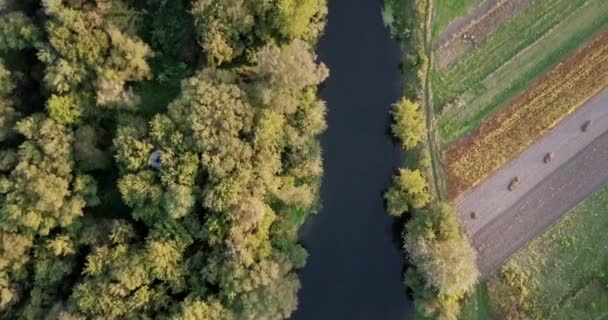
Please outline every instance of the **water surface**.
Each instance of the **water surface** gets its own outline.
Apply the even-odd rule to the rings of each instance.
[[[320,95],[328,104],[328,129],[322,138],[325,172],[321,193],[323,208],[320,213],[309,218],[301,233],[301,240],[310,253],[307,266],[300,273],[302,288],[299,295],[299,307],[292,320],[400,320],[412,318],[412,304],[408,299],[402,277],[404,263],[394,221],[385,211],[382,194],[390,184],[393,172],[401,164],[401,154],[398,146],[394,145],[387,133],[390,121],[389,106],[401,96],[401,76],[399,70],[401,51],[397,43],[391,40],[388,30],[383,26],[381,18],[381,0],[329,0],[328,24],[317,50],[319,57],[330,69],[330,75]]]

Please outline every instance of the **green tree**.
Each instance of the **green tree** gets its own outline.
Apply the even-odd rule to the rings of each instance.
[[[256,14],[262,13],[267,10],[268,5],[260,1],[250,0],[230,0],[226,1],[214,0],[194,0],[192,6],[192,11],[195,18],[196,30],[199,36],[199,42],[210,65],[219,65],[231,61],[242,54],[247,46],[250,45],[254,37],[253,28],[255,24]],[[253,4],[259,2],[259,7]]]
[[[185,285],[184,276],[186,271],[184,263],[184,250],[191,244],[191,240],[187,238],[176,238],[166,233],[159,234],[158,229],[154,229],[144,243],[138,242],[132,226],[125,221],[116,221],[110,226],[109,237],[98,242],[86,259],[84,270],[85,277],[75,286],[72,297],[80,312],[90,317],[101,317],[105,319],[114,319],[129,318],[144,314],[149,311],[156,312],[161,311],[167,307],[166,303],[171,301],[169,296],[170,292],[183,292]]]
[[[71,94],[61,96],[53,95],[47,100],[47,110],[51,118],[61,125],[71,125],[78,124],[81,120],[85,111],[86,97],[79,96]]]
[[[304,266],[307,253],[297,242],[297,229],[314,202],[323,168],[318,136],[325,128],[325,104],[317,98],[317,86],[329,75],[325,66],[316,62],[312,44],[322,29],[326,12],[325,0],[181,0],[169,1],[95,0],[44,0],[35,16],[13,10],[36,5],[34,0],[1,6],[0,29],[0,51],[23,56],[13,73],[0,63],[0,166],[0,313],[6,318],[79,320],[88,319],[286,319],[295,311],[300,284],[293,270]],[[47,101],[13,99],[13,91],[20,93],[37,87],[44,84],[43,93],[31,92]],[[173,84],[191,74],[200,61],[203,65],[196,75],[184,80],[179,89]],[[139,111],[141,102],[155,104]],[[203,50],[195,50],[197,39]]]
[[[385,198],[387,202],[387,209],[390,214],[394,216],[400,216],[411,208],[418,209],[423,207],[429,203],[431,199],[431,195],[429,194],[427,181],[419,170],[400,169],[398,174],[393,179],[393,185],[385,194]]]
[[[277,10],[273,14],[276,29],[285,37],[289,39],[303,39],[309,41],[316,39],[324,27],[324,23],[327,12],[326,0],[278,0],[275,6]]]
[[[144,80],[150,78],[150,69],[146,61],[151,55],[151,50],[147,45],[124,30],[119,29],[121,23],[112,24],[114,15],[111,10],[128,11],[120,1],[111,2],[111,6],[97,5],[94,10],[78,10],[65,5],[60,1],[45,1],[45,11],[50,18],[47,24],[48,44],[41,48],[38,54],[39,59],[46,64],[45,82],[50,89],[61,95],[79,89],[86,89],[95,95],[98,106],[119,106],[132,109],[136,107],[140,100],[126,83]]]
[[[15,88],[15,85],[12,73],[5,67],[4,61],[0,58],[0,97],[5,98],[9,97],[12,92]]]
[[[403,99],[393,105],[392,114],[394,122],[391,127],[394,135],[402,142],[403,147],[407,150],[415,148],[422,140],[426,129],[424,121],[424,115],[418,104],[403,97]]]
[[[325,65],[315,63],[316,57],[310,50],[310,46],[302,40],[294,40],[286,46],[280,47],[269,45],[260,49],[255,57],[255,64],[250,70],[249,76],[256,80],[255,87],[255,96],[260,104],[267,105],[282,114],[293,114],[301,103],[299,95],[294,95],[294,90],[302,90],[308,87],[318,85],[328,77],[329,72]]]
[[[10,11],[10,12],[0,15],[0,51],[13,50],[20,50],[37,45],[41,39],[41,33],[39,29],[24,13],[17,11]]]
[[[404,246],[419,275],[419,280],[410,273],[408,282],[415,286],[414,290],[420,286],[421,280],[427,288],[418,293],[418,298],[421,302],[427,315],[445,319],[456,319],[459,311],[459,301],[466,293],[470,293],[475,287],[479,274],[476,264],[476,253],[469,243],[465,234],[461,231],[459,221],[455,210],[448,203],[435,203],[429,208],[416,213],[406,225]]]
[[[230,311],[225,309],[218,301],[210,301],[208,302],[199,298],[188,298],[180,304],[179,312],[177,312],[171,319],[178,320],[197,320],[201,319],[210,320],[230,320],[234,319],[234,315]]]
[[[204,189],[205,205],[210,209],[221,211],[236,203],[239,198],[243,197],[244,189],[251,180],[252,159],[253,151],[250,141],[242,138],[252,135],[254,109],[244,99],[244,94],[237,86],[228,84],[217,84],[197,78],[192,78],[183,85],[181,95],[169,107],[168,115],[177,125],[180,131],[191,136],[194,149],[201,153],[201,161],[204,168],[209,177],[209,185]]]

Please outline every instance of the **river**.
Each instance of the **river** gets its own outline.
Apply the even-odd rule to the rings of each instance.
[[[322,138],[325,171],[321,194],[323,208],[317,215],[311,216],[303,227],[300,236],[301,241],[310,253],[307,266],[300,272],[302,287],[299,294],[299,307],[291,320],[400,320],[413,318],[413,305],[408,299],[402,277],[404,261],[394,219],[385,212],[382,194],[391,183],[391,176],[402,161],[401,149],[393,143],[388,133],[390,105],[401,96],[402,88],[399,66],[401,59],[401,49],[391,38],[381,19],[381,0],[329,0],[328,24],[318,46],[319,59],[330,68],[330,77],[325,83],[320,95],[328,104],[328,129]]]

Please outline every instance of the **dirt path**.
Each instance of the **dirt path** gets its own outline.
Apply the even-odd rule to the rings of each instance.
[[[435,1],[429,0],[427,4],[425,21],[424,40],[424,48],[429,60],[424,73],[423,95],[422,100],[424,104],[427,126],[427,141],[426,141],[431,159],[431,176],[436,196],[440,199],[447,199],[447,183],[441,162],[441,151],[438,133],[437,132],[437,122],[433,98],[432,87],[429,75],[434,67],[434,56],[432,42],[432,25]]]
[[[469,14],[468,16],[462,17],[451,23],[439,37],[437,42],[436,59],[437,57],[436,66],[440,69],[446,68],[455,62],[467,52],[472,49],[490,34],[494,32],[499,26],[528,7],[532,0],[486,0]]]
[[[608,90],[596,96],[549,132],[544,137],[475,188],[464,194],[456,200],[456,205],[463,224],[479,253],[478,263],[482,274],[487,275],[498,267],[522,246],[541,232],[589,195],[608,182]],[[513,192],[508,191],[508,184],[514,176],[519,176],[521,183]],[[581,130],[581,126],[585,121],[593,119],[593,123],[590,130],[584,134]],[[553,152],[555,156],[554,160],[547,164],[542,161],[547,152]],[[475,212],[475,219],[471,218],[471,212]]]

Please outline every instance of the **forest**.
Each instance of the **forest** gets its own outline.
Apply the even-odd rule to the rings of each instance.
[[[327,10],[324,0],[1,0],[0,15],[0,318],[7,319],[285,319],[296,309],[299,283],[295,270],[306,265],[307,251],[297,243],[297,231],[307,215],[317,207],[319,183],[323,172],[319,135],[325,128],[325,105],[317,96],[317,86],[329,75],[326,66],[317,62],[313,47],[323,29]]]

